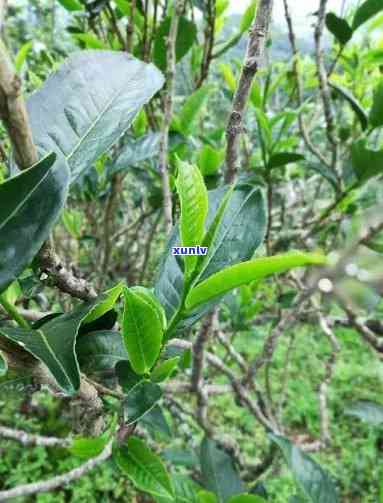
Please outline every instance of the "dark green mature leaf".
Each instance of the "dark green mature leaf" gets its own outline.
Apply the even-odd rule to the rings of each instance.
[[[203,484],[205,488],[217,495],[218,499],[218,503],[225,503],[231,497],[245,491],[232,459],[227,453],[217,448],[216,444],[211,440],[205,437],[201,446],[200,459]]]
[[[383,79],[376,88],[374,92],[374,96],[372,108],[371,108],[369,117],[370,123],[374,129],[378,127],[383,126]]]
[[[351,92],[341,86],[331,82],[328,84],[342,97],[348,102],[357,116],[363,130],[367,129],[368,125],[368,118],[367,114],[357,99],[353,96]]]
[[[115,331],[107,330],[91,332],[79,337],[76,344],[76,353],[78,357],[81,368],[86,372],[102,372],[108,370],[114,369],[116,364],[121,361],[129,359],[120,333]]]
[[[9,179],[0,185],[0,292],[4,291],[30,263],[48,237],[65,203],[70,175],[65,163],[55,162],[56,155],[51,153],[32,167]]]
[[[178,31],[176,41],[176,62],[180,61],[185,56],[197,39],[197,29],[195,23],[182,16],[179,19]],[[170,31],[171,19],[170,17],[166,17],[161,23],[156,32],[154,43],[153,56],[153,61],[159,69],[160,68],[163,72],[166,68],[166,55],[167,51],[166,46],[166,41]]]
[[[172,437],[172,432],[165,415],[162,409],[159,405],[157,405],[141,418],[140,423],[143,425],[153,433],[156,434],[160,433],[163,437],[164,436],[168,438]]]
[[[135,423],[153,409],[161,398],[163,393],[161,388],[158,384],[145,380],[143,380],[131,388],[123,402],[125,424],[129,425]]]
[[[136,140],[131,140],[126,143],[115,161],[111,170],[112,173],[127,169],[132,166],[134,166],[157,155],[159,150],[160,137],[160,133],[150,133],[143,136]]]
[[[374,402],[368,401],[359,401],[353,404],[352,404],[346,409],[345,414],[357,417],[363,421],[375,426],[383,424],[383,405]]]
[[[60,388],[68,395],[73,395],[78,391],[80,384],[80,372],[75,350],[75,344],[78,330],[81,323],[90,311],[97,305],[98,301],[94,301],[82,304],[72,312],[56,317],[44,324],[41,328],[37,330],[9,327],[0,327],[0,334],[1,334],[21,346],[46,365],[49,371],[52,375]]]
[[[381,0],[365,0],[359,7],[356,11],[353,19],[352,28],[354,31],[359,28],[359,27],[381,11],[383,10],[383,4]]]
[[[351,39],[353,35],[353,31],[346,20],[342,18],[331,12],[326,15],[325,21],[327,29],[331,32],[340,44],[343,45],[347,44]]]
[[[186,308],[191,310],[198,306],[226,293],[233,289],[253,281],[262,279],[271,275],[288,271],[294,268],[309,265],[322,265],[326,263],[326,258],[320,254],[296,252],[290,252],[290,253],[268,257],[259,258],[237,264],[219,271],[200,283],[191,290],[186,298]]]
[[[160,72],[152,65],[144,63],[122,52],[88,50],[73,54],[45,83],[42,87],[29,98],[27,105],[35,143],[41,152],[55,151],[59,157],[67,160],[74,180],[92,166],[93,162],[104,152],[110,148],[129,127],[142,106],[162,87],[164,80]]]
[[[316,503],[336,503],[339,501],[334,483],[328,473],[319,465],[286,438],[278,435],[270,434],[271,440],[276,443],[281,450],[288,465],[298,485],[304,492],[311,502]]]
[[[156,497],[169,498],[172,502],[174,499],[174,489],[170,478],[165,467],[159,457],[149,449],[143,441],[136,437],[130,437],[128,443],[114,450],[114,459],[119,467],[139,490],[146,492]]]
[[[187,247],[193,247],[198,245],[202,245],[203,238],[205,234],[205,223],[208,211],[208,197],[202,174],[197,167],[188,163],[178,160],[177,164],[178,174],[176,184],[179,197],[181,210],[180,221],[180,225],[181,245]],[[189,277],[196,265],[198,258],[197,256],[185,256],[185,273]]]
[[[71,11],[78,11],[83,10],[83,7],[79,0],[58,0],[59,2],[66,10]]]
[[[4,356],[2,352],[0,350],[0,377],[2,377],[7,373],[8,369],[7,361]]]
[[[378,151],[370,150],[367,146],[367,141],[364,138],[353,143],[351,151],[351,159],[354,172],[358,180],[362,183],[373,177],[377,176],[383,173],[383,150]]]
[[[128,354],[130,363],[134,371],[140,375],[145,374],[150,372],[151,367],[155,364],[160,352],[163,334],[163,328],[158,313],[155,308],[140,295],[130,289],[126,288],[124,290],[125,303],[123,319],[123,337]]]
[[[296,153],[292,152],[280,152],[282,153],[277,153],[272,155],[269,160],[267,168],[271,170],[271,169],[284,166],[290,163],[297,162],[305,159],[305,157],[301,154]]]
[[[263,192],[259,188],[245,184],[237,186],[231,195],[225,209],[221,223],[216,231],[214,242],[210,247],[206,261],[199,278],[204,279],[225,267],[242,261],[249,260],[263,241],[266,230],[266,210]],[[165,309],[169,321],[180,305],[183,289],[183,281],[182,263],[178,262],[176,257],[171,254],[171,248],[179,245],[179,235],[176,227],[169,239],[164,255],[164,259],[159,271],[155,287],[155,292]],[[225,187],[209,192],[209,212],[206,222],[209,229],[220,204],[227,191],[232,189]],[[180,329],[192,325],[202,316],[206,309],[198,309],[181,323]]]

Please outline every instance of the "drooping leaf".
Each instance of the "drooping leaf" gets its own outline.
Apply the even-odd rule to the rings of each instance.
[[[344,18],[338,17],[334,12],[329,12],[326,16],[325,21],[327,29],[331,32],[340,44],[343,45],[347,44],[351,39],[353,35],[353,31],[346,20]]]
[[[347,407],[345,414],[357,417],[363,421],[375,426],[383,424],[383,405],[374,402],[368,401],[359,401]]]
[[[83,10],[83,7],[79,0],[58,0],[59,2],[66,10],[71,11],[76,11]]]
[[[336,84],[332,82],[329,82],[329,85],[343,98],[348,102],[358,118],[359,121],[363,130],[367,129],[368,125],[368,118],[367,114],[361,105],[351,92],[343,87]]]
[[[205,437],[201,445],[200,459],[203,484],[206,489],[213,492],[217,497],[219,503],[225,503],[231,497],[245,491],[238,473],[234,465],[232,458],[225,452],[219,449],[213,441]]]
[[[383,79],[376,88],[374,92],[374,96],[372,108],[371,107],[369,118],[370,124],[375,128],[383,126]]]
[[[157,384],[146,380],[142,380],[132,387],[123,401],[125,424],[129,425],[135,423],[153,409],[161,398],[163,393],[161,387]]]
[[[115,331],[107,330],[91,332],[79,337],[76,344],[76,353],[78,357],[81,368],[86,372],[101,372],[114,369],[118,362],[129,359],[120,333]]]
[[[185,17],[181,16],[179,20],[176,42],[176,62],[180,61],[188,52],[196,41],[197,31],[196,25]],[[163,71],[166,70],[166,56],[167,52],[166,45],[166,41],[170,31],[171,19],[170,17],[166,17],[161,23],[156,32],[154,43],[153,56],[153,60],[157,67]]]
[[[205,144],[198,154],[197,164],[203,176],[210,176],[216,174],[218,170],[223,162],[225,154],[223,150],[214,149],[214,148],[207,144]]]
[[[80,324],[91,310],[96,306],[98,301],[94,301],[82,304],[72,312],[56,317],[44,324],[41,328],[36,330],[10,327],[0,327],[0,334],[18,344],[46,365],[49,371],[54,378],[58,386],[68,395],[73,395],[78,391],[80,384],[80,373],[79,366],[75,350],[75,345],[78,329]]]
[[[156,309],[139,295],[130,289],[125,288],[124,293],[125,303],[123,319],[123,336],[125,344],[133,370],[140,375],[148,373],[157,360],[160,352],[163,333],[162,325]]]
[[[186,136],[190,133],[196,120],[201,112],[206,101],[213,89],[213,85],[204,85],[193,93],[187,98],[172,124],[173,129],[177,130]]]
[[[180,223],[181,245],[187,247],[193,247],[198,245],[202,245],[203,238],[205,233],[205,223],[208,211],[208,197],[206,187],[201,173],[197,167],[188,163],[178,160],[177,164],[178,174],[176,184],[179,197],[181,210]],[[186,275],[190,275],[194,269],[198,259],[198,256],[185,256]]]
[[[108,290],[103,293],[103,299],[86,317],[83,321],[84,325],[85,324],[91,323],[100,318],[106,313],[112,310],[115,304],[120,296],[122,292],[124,287],[124,283],[120,282],[114,287]]]
[[[293,268],[309,265],[322,265],[326,263],[325,257],[319,254],[296,252],[291,252],[287,254],[270,257],[260,258],[234,265],[214,274],[207,279],[198,284],[191,290],[186,299],[186,307],[190,310],[223,294],[233,289],[256,280],[259,280],[271,275],[285,272]]]
[[[336,503],[339,501],[334,483],[328,473],[310,457],[303,452],[286,438],[278,435],[270,434],[270,438],[280,448],[287,463],[294,477],[295,481],[312,503]]]
[[[7,361],[5,358],[5,357],[1,351],[0,352],[0,377],[2,377],[7,373],[8,369]]]
[[[159,457],[149,449],[143,441],[136,437],[130,437],[126,444],[114,450],[114,459],[117,465],[126,475],[138,489],[157,497],[169,498],[172,502],[174,498],[174,489],[170,478],[165,467]]]
[[[165,361],[161,363],[155,368],[151,374],[151,380],[156,383],[159,383],[167,380],[175,371],[178,366],[179,361],[180,357],[176,356]]]
[[[351,157],[353,169],[358,180],[362,183],[373,177],[380,175],[383,171],[383,150],[378,151],[372,150],[367,147],[367,141],[363,139],[354,142],[351,151]]]
[[[362,25],[381,11],[383,10],[383,3],[379,0],[365,0],[358,8],[355,13],[352,25],[352,29],[355,31],[357,29]]]
[[[164,79],[160,72],[152,65],[144,63],[122,52],[112,51],[85,50],[73,55],[45,82],[43,86],[28,99],[27,106],[32,128],[34,140],[39,150],[43,152],[55,151],[59,158],[66,158],[74,180],[92,166],[93,162],[103,153],[108,150],[129,127],[142,106],[162,87]]]
[[[218,227],[214,233],[214,242],[209,245],[209,250],[199,276],[200,280],[204,279],[225,267],[241,261],[249,260],[263,241],[266,230],[266,210],[263,192],[257,187],[244,184],[238,186],[232,191],[224,209],[223,215],[219,222]],[[176,227],[169,239],[164,254],[164,259],[161,265],[155,287],[155,293],[165,308],[168,320],[170,320],[180,305],[183,289],[183,274],[181,264],[177,261],[177,257],[171,254],[172,246],[179,246],[179,235]],[[210,227],[215,217],[222,200],[229,189],[225,187],[209,192],[209,211],[206,223],[210,234]],[[184,319],[180,325],[180,331],[196,322],[208,308],[197,309],[191,316]]]
[[[0,185],[0,293],[5,290],[30,263],[48,237],[64,205],[67,194],[69,179],[69,172],[65,163],[55,162],[56,157],[53,152],[32,167],[7,180]]]
[[[272,155],[269,160],[267,168],[270,170],[275,168],[284,166],[290,163],[297,162],[305,159],[305,157],[301,154],[296,153],[292,152],[280,152],[282,153],[277,153]]]

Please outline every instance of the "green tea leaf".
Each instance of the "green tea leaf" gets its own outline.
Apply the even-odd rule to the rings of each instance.
[[[302,155],[297,153],[291,152],[280,152],[282,153],[277,153],[272,155],[269,160],[267,168],[270,170],[275,168],[284,166],[290,163],[297,162],[305,159],[306,158]]]
[[[189,134],[193,127],[196,120],[200,114],[207,99],[212,91],[213,87],[212,85],[204,85],[189,96],[185,101],[174,122],[172,125],[173,128],[179,131],[186,136]]]
[[[58,0],[59,2],[66,10],[71,11],[76,11],[83,10],[83,7],[79,0]]]
[[[261,498],[260,496],[248,494],[243,494],[241,495],[235,496],[228,501],[228,503],[267,503],[265,499]]]
[[[135,423],[153,409],[161,398],[163,393],[161,387],[157,384],[143,379],[130,389],[126,397],[123,402],[125,424],[129,425]]]
[[[259,280],[271,275],[285,272],[293,268],[309,265],[322,265],[326,263],[326,258],[320,254],[296,252],[291,252],[287,254],[270,257],[260,258],[234,265],[216,273],[200,283],[191,290],[186,299],[186,307],[190,310],[216,297],[224,294],[233,289],[256,280]]]
[[[101,372],[108,370],[113,370],[118,362],[128,359],[128,355],[120,333],[115,331],[107,330],[92,332],[79,336],[76,345],[76,353],[78,357],[81,368],[86,372],[90,372],[94,373]]]
[[[214,148],[207,144],[202,147],[198,154],[197,164],[203,176],[210,176],[216,174],[222,164],[224,160],[225,154],[224,150],[219,150]]]
[[[331,32],[340,44],[343,45],[347,44],[351,39],[353,35],[353,31],[346,20],[342,18],[331,12],[326,15],[325,21],[327,29]]]
[[[351,150],[351,155],[352,165],[356,176],[361,183],[365,182],[369,179],[379,175],[383,173],[383,150],[378,151],[372,150],[367,147],[367,141],[363,139],[353,143]]]
[[[336,503],[339,501],[334,483],[327,472],[307,455],[294,445],[286,438],[278,435],[270,434],[271,440],[280,448],[289,467],[298,485],[309,499],[313,503]]]
[[[383,79],[375,89],[372,108],[371,107],[369,118],[370,124],[375,128],[383,126]]]
[[[157,497],[169,498],[172,502],[174,499],[174,489],[170,478],[165,467],[159,457],[149,449],[143,441],[136,437],[130,437],[128,443],[114,450],[114,459],[117,465],[127,476],[138,489]]]
[[[198,495],[198,503],[219,503],[215,494],[209,491],[199,491],[197,497]]]
[[[242,34],[248,30],[249,30],[254,19],[256,15],[258,3],[258,0],[251,0],[250,3],[243,14],[240,23],[240,33]]]
[[[69,172],[65,163],[54,162],[57,156],[53,153],[45,157],[31,168],[24,171],[0,184],[0,293],[4,291],[30,263],[48,237],[65,203],[67,195],[69,179]]]
[[[130,289],[126,288],[124,290],[125,304],[123,318],[123,336],[125,344],[129,357],[130,364],[135,372],[140,375],[149,373],[151,368],[155,363],[160,353],[163,334],[162,325],[156,309],[141,296]]]
[[[372,425],[377,426],[383,423],[383,405],[373,402],[365,400],[367,401],[359,401],[351,405],[346,409],[345,414],[357,417],[363,421]]]
[[[181,16],[179,20],[176,42],[176,62],[179,62],[188,52],[197,40],[197,30],[196,25],[185,17]],[[166,45],[166,41],[170,31],[171,19],[170,17],[166,17],[157,29],[154,41],[153,56],[153,61],[157,67],[163,71],[166,71],[166,56],[167,52]]]
[[[217,448],[216,444],[211,440],[205,437],[201,445],[200,460],[203,485],[206,489],[213,492],[217,497],[218,503],[224,503],[232,496],[242,493],[244,489],[238,473],[234,466],[232,458],[225,452]]]
[[[348,102],[358,118],[359,121],[363,130],[367,129],[368,125],[368,118],[367,114],[361,105],[358,101],[353,95],[352,93],[343,87],[329,81],[329,85],[343,98]]]
[[[44,363],[54,378],[58,386],[68,395],[74,395],[78,391],[80,384],[80,371],[75,349],[76,338],[80,324],[91,310],[97,305],[98,300],[82,304],[72,312],[58,316],[44,324],[41,328],[36,330],[20,328],[16,328],[8,326],[0,328],[0,334],[6,337],[19,345],[38,359]]]
[[[21,70],[24,64],[29,53],[33,47],[33,41],[30,41],[23,44],[16,55],[14,63],[16,71],[19,73]]]
[[[365,0],[358,8],[355,13],[352,25],[353,32],[366,22],[380,12],[383,8],[383,3],[379,0]]]
[[[156,383],[159,383],[167,380],[175,371],[178,366],[179,361],[180,357],[176,356],[165,361],[161,363],[152,371],[151,376],[151,380]]]
[[[85,324],[91,323],[100,318],[106,313],[112,309],[119,298],[122,292],[124,287],[124,283],[120,282],[114,287],[106,291],[102,295],[103,299],[87,316],[83,321],[84,325]]]
[[[203,238],[205,233],[205,223],[208,211],[208,197],[206,187],[201,173],[197,167],[182,161],[178,160],[177,164],[178,174],[176,184],[179,197],[181,210],[180,223],[181,245],[187,247],[193,247],[198,245],[202,245]],[[198,256],[185,256],[186,275],[189,277],[197,264]]]
[[[6,374],[8,370],[8,366],[7,361],[3,353],[0,350],[0,377],[2,377]]]
[[[167,321],[165,312],[162,306],[157,298],[152,291],[144,287],[136,286],[129,289],[133,292],[139,296],[145,301],[150,304],[157,314],[159,320],[161,324],[163,330],[165,330],[167,325]]]
[[[123,52],[115,51],[84,50],[70,56],[66,62],[28,99],[27,106],[34,139],[39,151],[46,152],[55,151],[59,159],[65,159],[70,167],[73,181],[82,174],[127,131],[138,112],[162,86],[164,81],[162,74],[153,65],[142,62]]]

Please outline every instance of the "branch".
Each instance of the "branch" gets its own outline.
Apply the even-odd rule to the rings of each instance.
[[[239,142],[240,136],[243,130],[244,115],[254,77],[260,67],[264,52],[271,19],[273,0],[261,0],[258,10],[249,34],[247,49],[239,81],[234,95],[232,109],[226,129],[227,146],[226,153],[226,163],[227,167],[225,177],[226,183],[232,183],[236,176],[238,169],[238,158]]]
[[[76,468],[62,475],[57,476],[45,481],[41,481],[33,483],[18,486],[10,490],[0,491],[0,501],[6,501],[10,499],[23,496],[24,497],[35,494],[52,491],[68,484],[82,477],[106,460],[112,455],[112,442],[109,442],[102,452],[96,457],[88,461]]]
[[[159,169],[161,176],[162,182],[164,221],[165,219],[165,229],[166,235],[170,233],[172,226],[172,196],[169,183],[168,162],[168,149],[169,133],[173,110],[173,104],[175,88],[176,52],[176,40],[178,31],[179,19],[182,13],[184,5],[184,0],[176,0],[175,6],[171,22],[170,29],[167,41],[167,54],[166,87],[164,97],[164,117],[161,132],[161,136],[159,148]]]
[[[13,429],[0,425],[0,437],[1,437],[17,441],[18,442],[25,446],[32,446],[53,447],[57,446],[62,447],[69,447],[72,442],[67,439],[58,438],[54,437],[46,437],[38,435],[25,432],[21,430]]]

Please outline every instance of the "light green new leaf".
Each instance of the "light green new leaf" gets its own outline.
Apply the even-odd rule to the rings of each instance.
[[[355,31],[357,29],[363,24],[373,17],[381,11],[383,10],[383,2],[380,0],[365,0],[359,7],[356,11],[354,17],[352,25],[352,29]]]
[[[75,39],[84,44],[86,49],[106,49],[107,45],[95,35],[91,33],[75,33],[71,35]]]
[[[80,372],[75,350],[75,344],[78,331],[80,324],[91,310],[96,306],[98,301],[96,300],[81,305],[76,309],[70,313],[58,316],[44,324],[41,328],[37,330],[11,327],[0,327],[0,334],[18,344],[46,365],[59,387],[68,395],[73,395],[78,391],[80,384]]]
[[[123,318],[123,336],[125,344],[129,357],[130,364],[135,372],[140,375],[149,373],[151,368],[155,363],[160,353],[163,334],[163,328],[156,309],[141,296],[130,289],[125,288],[124,291],[125,304]]]
[[[197,495],[198,499],[198,503],[219,503],[215,494],[209,491],[207,491],[201,490],[203,491],[199,491]]]
[[[19,50],[15,58],[14,64],[17,72],[20,72],[24,64],[29,53],[33,46],[33,42],[29,40],[29,42],[24,43]]]
[[[155,368],[151,374],[151,380],[156,383],[159,383],[165,381],[172,376],[176,369],[178,365],[180,358],[178,355],[165,361],[160,364]]]
[[[0,352],[0,377],[2,377],[7,373],[8,369],[7,361],[5,358],[5,357],[1,351]]]
[[[352,165],[356,176],[361,183],[365,182],[369,179],[383,173],[383,150],[377,151],[367,148],[367,141],[363,139],[357,141],[352,145],[351,154]]]
[[[19,297],[22,293],[22,291],[20,285],[18,281],[14,281],[3,293],[2,296],[9,304],[14,305]]]
[[[278,435],[270,434],[271,440],[276,443],[281,450],[288,465],[297,483],[312,503],[336,503],[339,501],[334,483],[327,472],[307,455],[294,445],[286,438]]]
[[[86,324],[90,323],[96,320],[112,309],[115,304],[120,296],[124,287],[124,283],[120,282],[114,287],[104,292],[102,295],[103,300],[87,315],[83,322]]]
[[[111,438],[116,428],[117,422],[117,416],[115,416],[112,421],[111,424],[108,428],[104,433],[97,437],[80,437],[74,438],[72,445],[68,448],[69,452],[75,456],[85,460],[98,456],[104,449]]]
[[[331,12],[326,15],[325,21],[327,29],[331,32],[340,44],[343,45],[347,44],[352,37],[353,36],[353,32],[347,21],[344,19]]]
[[[248,30],[249,30],[257,12],[258,0],[251,0],[249,5],[246,9],[242,16],[240,23],[240,33],[242,34]]]
[[[83,10],[83,7],[79,0],[58,0],[59,2],[66,10],[71,11],[76,11]]]
[[[34,141],[40,152],[55,151],[59,159],[65,158],[71,170],[72,181],[91,168],[93,163],[117,141],[126,131],[143,105],[162,87],[164,79],[159,70],[152,65],[142,62],[123,52],[116,51],[84,50],[70,56],[66,62],[55,73],[50,76],[39,90],[32,94],[27,103]]]
[[[262,279],[273,274],[285,272],[293,268],[309,265],[322,265],[326,263],[326,258],[319,254],[313,253],[291,252],[290,253],[271,257],[259,258],[234,265],[214,274],[191,290],[186,299],[186,307],[190,310],[201,304],[205,303],[216,297],[226,293],[233,289],[253,281]]]
[[[359,121],[363,130],[367,129],[368,125],[368,118],[367,114],[359,102],[351,92],[343,87],[329,81],[329,85],[343,98],[348,102],[358,118]]]
[[[64,205],[67,195],[69,179],[69,172],[65,163],[55,163],[56,155],[51,153],[32,167],[9,179],[0,185],[0,293],[5,290],[30,263],[48,237]]]
[[[177,164],[178,174],[176,184],[179,197],[181,210],[180,223],[181,244],[185,247],[201,245],[205,234],[205,223],[208,211],[208,199],[207,190],[201,173],[197,167],[188,163],[178,160]],[[193,271],[198,260],[198,256],[185,256],[186,275],[189,276]]]
[[[208,176],[215,175],[223,162],[225,155],[224,150],[220,149],[216,149],[207,144],[202,147],[198,154],[197,164],[203,176]]]
[[[114,450],[114,459],[117,465],[127,476],[138,489],[157,497],[167,498],[174,502],[174,491],[171,480],[167,471],[160,458],[148,448],[142,440],[136,437],[130,437],[126,444]]]
[[[139,296],[145,301],[150,304],[157,314],[159,320],[161,324],[163,330],[165,331],[167,325],[167,321],[165,312],[161,304],[157,298],[152,291],[147,288],[139,286],[136,286],[129,289]]]
[[[375,128],[383,126],[383,79],[377,87],[374,92],[373,104],[370,113],[369,119],[371,125]]]
[[[136,384],[130,389],[123,402],[124,414],[124,424],[129,425],[135,423],[153,409],[161,398],[163,393],[161,388],[159,385],[147,380],[142,380]]]

